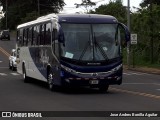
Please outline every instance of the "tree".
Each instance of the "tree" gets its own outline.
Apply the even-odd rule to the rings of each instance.
[[[95,11],[91,11],[91,13],[95,14],[99,14],[110,15],[115,16],[120,22],[125,23],[126,23],[126,16],[127,12],[125,7],[122,5],[122,1],[121,0],[117,0],[115,1],[110,1],[108,4],[102,5],[95,9]]]
[[[63,7],[65,5],[64,0],[11,0],[7,0],[8,2],[7,6],[8,6],[7,12],[8,26],[9,29],[15,29],[16,26],[21,23],[25,22],[30,21],[38,17],[39,16],[38,11],[38,1],[39,1],[40,11],[40,16],[43,15],[50,13],[58,13]],[[3,11],[6,12],[6,0],[1,0],[0,1],[0,2],[3,7]],[[1,27],[4,29],[5,28],[5,24],[6,16],[2,19],[1,23]]]
[[[137,33],[138,37],[138,43],[135,47],[135,54],[137,62],[137,64],[159,63],[160,63],[160,28],[160,0],[143,0],[136,12],[134,12],[130,13],[131,17],[131,33]],[[107,14],[115,16],[120,22],[126,23],[126,9],[122,4],[121,0],[113,0],[108,3],[109,4],[99,6],[95,11],[91,11],[91,13],[102,14],[108,15]]]
[[[160,61],[160,43],[159,39],[160,17],[160,7],[159,0],[144,0],[140,5],[141,8],[135,13],[133,13],[131,17],[132,18],[131,24],[132,32],[137,33],[138,35],[138,41],[137,48],[136,53],[137,51],[137,56],[139,56],[144,60],[142,61],[153,63],[159,63]]]
[[[92,0],[82,0],[82,3],[80,4],[75,3],[77,9],[78,8],[82,6],[85,7],[85,8],[88,14],[89,11],[88,8],[96,5],[96,3],[91,1]]]
[[[143,2],[139,5],[143,8],[144,7],[148,7],[146,6],[150,5],[151,2],[154,4],[160,5],[160,0],[143,0]]]

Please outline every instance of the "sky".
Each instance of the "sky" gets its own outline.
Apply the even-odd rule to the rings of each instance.
[[[86,10],[82,7],[80,8],[76,8],[75,10],[75,5],[73,4],[78,3],[79,4],[83,1],[81,0],[74,0],[76,1],[70,0],[64,0],[64,1],[66,4],[63,9],[65,9],[61,12],[67,13],[71,13],[80,12],[81,13],[82,11],[82,13]],[[103,4],[105,4],[109,3],[110,0],[90,0],[93,2],[97,2],[97,5],[95,7],[91,7],[94,9],[99,6]],[[135,7],[139,7],[139,4],[144,0],[130,0],[130,6],[133,11],[133,5]],[[128,2],[128,0],[121,0],[123,1],[123,5],[126,6],[127,6]]]

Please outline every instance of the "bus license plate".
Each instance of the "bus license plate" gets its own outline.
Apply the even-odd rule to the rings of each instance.
[[[98,84],[100,82],[97,80],[90,80],[90,84]]]

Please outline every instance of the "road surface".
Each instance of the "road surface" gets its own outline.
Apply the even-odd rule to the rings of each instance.
[[[0,41],[0,111],[42,111],[104,111],[125,111],[123,112],[132,111],[148,112],[151,111],[160,111],[160,75],[150,74],[132,71],[124,71],[123,76],[123,84],[119,86],[110,86],[107,93],[100,93],[95,89],[82,88],[62,89],[53,92],[49,91],[47,86],[45,83],[34,80],[30,83],[24,83],[21,75],[15,71],[9,70],[8,65],[8,57],[12,48],[15,48],[15,39],[11,38],[11,41]],[[119,118],[114,117],[110,118],[103,117],[97,118],[99,117],[89,117],[85,120],[97,120],[102,119],[106,120],[107,119],[114,120]],[[156,117],[147,118],[142,117],[140,118],[136,118],[136,120],[141,119],[157,120],[160,118]],[[53,118],[57,120],[60,119],[71,120],[75,118],[71,117],[63,118],[57,117],[59,118]],[[80,117],[76,118],[76,120],[83,119],[84,115]],[[69,114],[77,114],[73,112]],[[129,118],[130,120],[135,119],[133,118]],[[124,120],[128,118],[125,116]],[[47,119],[52,119],[51,117]]]

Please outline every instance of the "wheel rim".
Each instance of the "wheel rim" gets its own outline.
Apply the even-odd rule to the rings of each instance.
[[[53,77],[51,73],[48,75],[48,80],[49,88],[52,89],[53,87],[53,80],[52,82],[53,78]]]
[[[26,76],[25,73],[23,73],[23,77],[25,80]]]

